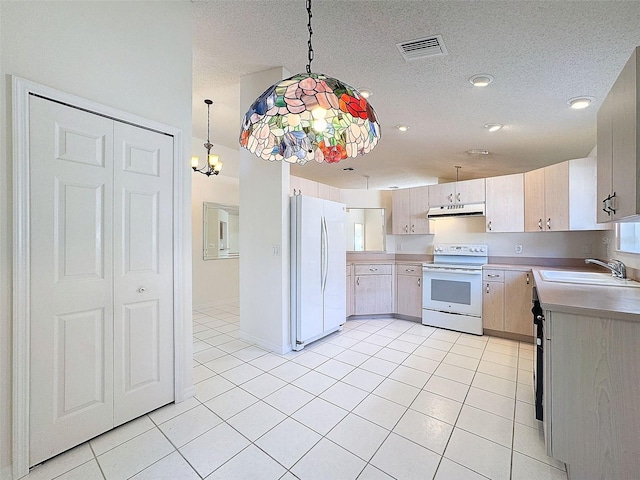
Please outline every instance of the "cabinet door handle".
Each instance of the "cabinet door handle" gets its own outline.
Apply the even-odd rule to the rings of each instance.
[[[529,285],[530,283],[530,275],[528,272],[526,275],[526,284]]]
[[[412,225],[411,228],[411,232],[414,233],[415,233],[415,225]]]
[[[539,230],[543,230],[542,223],[542,219],[539,219],[538,224]]]
[[[487,274],[487,277],[494,278],[499,278],[500,276],[500,274]]]
[[[417,279],[418,287],[421,287],[421,278],[419,278]]]
[[[449,202],[452,203],[453,201],[453,194],[449,194],[448,197]]]
[[[356,285],[359,286],[359,277],[357,277],[356,281]]]
[[[404,270],[407,272],[413,272],[416,270],[407,268]]]
[[[492,229],[492,221],[489,221],[488,224],[488,230],[491,231]]]
[[[551,224],[550,226],[551,219],[549,217],[546,223],[547,227],[550,231],[551,228]]]
[[[486,286],[486,293],[489,294],[489,283],[487,283]]]
[[[369,268],[369,271],[374,272],[379,270],[376,268]]]
[[[461,197],[459,191],[457,194],[457,201],[459,202],[461,201]]]
[[[405,233],[408,233],[408,225],[405,225],[404,228]]]

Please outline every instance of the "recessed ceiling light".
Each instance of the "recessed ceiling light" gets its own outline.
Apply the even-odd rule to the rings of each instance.
[[[574,97],[566,102],[574,109],[583,109],[589,107],[592,102],[596,98],[588,96],[581,97]]]
[[[399,131],[404,132],[408,131],[408,130],[410,127],[406,125],[396,125],[396,127]]]
[[[344,170],[342,171],[355,171],[356,169],[352,167],[347,167],[342,169]]]
[[[494,78],[492,75],[486,74],[477,74],[468,79],[472,85],[479,87],[484,87],[488,85],[493,82]]]
[[[498,123],[489,123],[484,125],[484,127],[490,131],[488,132],[494,132],[499,130],[503,128],[503,125]]]
[[[488,150],[484,149],[471,149],[467,151],[468,154],[477,155],[488,155],[490,152]]]
[[[389,189],[399,189],[399,187],[397,186],[390,186]]]
[[[370,90],[366,88],[363,88],[358,90],[361,96],[367,99],[373,95],[373,92]]]

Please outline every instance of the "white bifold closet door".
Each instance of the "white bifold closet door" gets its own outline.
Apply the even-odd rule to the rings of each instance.
[[[29,132],[30,216],[30,465],[36,464],[108,430],[174,400],[172,209],[173,138],[168,136],[31,95]]]

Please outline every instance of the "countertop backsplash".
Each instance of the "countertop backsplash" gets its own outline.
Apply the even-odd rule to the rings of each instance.
[[[485,217],[467,217],[465,218],[446,218],[435,220],[435,235],[387,235],[387,253],[406,254],[433,254],[433,243],[456,243],[487,244],[490,257],[528,258],[532,257],[555,258],[561,259],[608,258],[613,255],[609,247],[614,235],[613,231],[536,232],[528,233],[485,233]],[[516,253],[516,245],[522,245],[522,253]]]

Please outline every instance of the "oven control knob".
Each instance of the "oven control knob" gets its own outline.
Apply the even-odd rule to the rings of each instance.
[[[471,247],[470,251],[473,252],[478,252],[479,250],[479,249],[475,247]]]
[[[480,250],[481,252],[485,252],[486,248],[485,247],[481,247]]]

